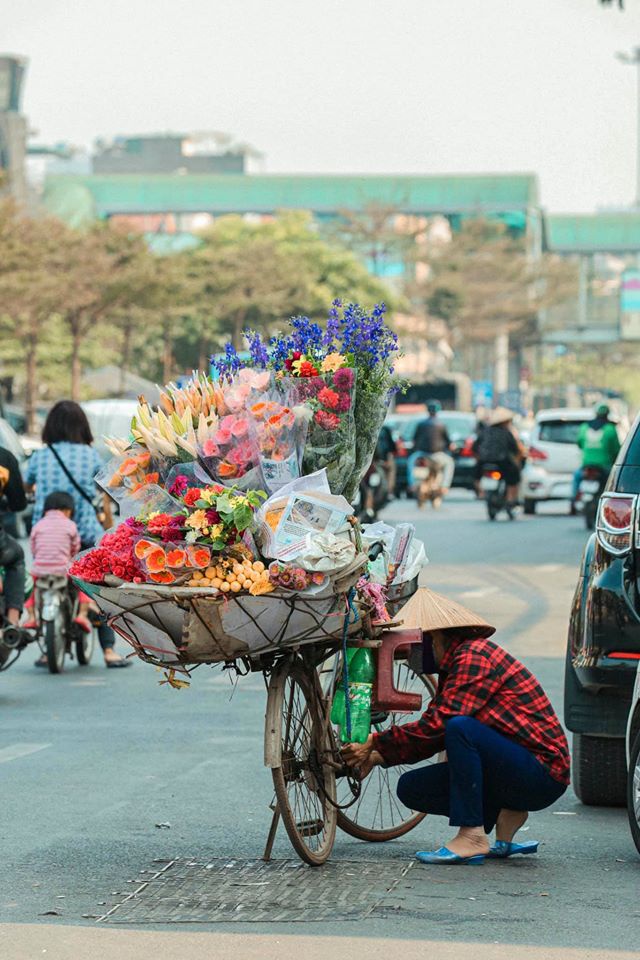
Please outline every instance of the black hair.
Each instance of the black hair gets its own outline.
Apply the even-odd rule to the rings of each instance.
[[[44,502],[43,513],[45,514],[50,511],[55,510],[63,511],[67,510],[71,511],[71,517],[75,512],[75,505],[73,497],[69,493],[62,491],[54,491],[47,496]]]
[[[78,403],[68,400],[56,402],[49,412],[42,433],[42,440],[47,445],[63,441],[89,445],[93,443],[93,437],[87,416]]]

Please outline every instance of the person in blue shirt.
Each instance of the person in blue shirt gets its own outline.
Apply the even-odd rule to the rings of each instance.
[[[43,429],[42,440],[45,445],[42,449],[34,451],[29,461],[26,479],[27,489],[35,488],[35,501],[33,519],[34,526],[43,516],[45,500],[50,493],[61,490],[70,494],[74,502],[74,518],[81,540],[81,549],[92,547],[103,532],[94,504],[97,491],[94,478],[102,464],[99,456],[93,446],[93,438],[88,420],[80,405],[72,401],[65,400],[57,402],[50,410]],[[106,666],[112,668],[120,668],[130,666],[133,661],[124,659],[115,652],[115,636],[113,630],[102,622],[98,631]],[[45,657],[36,661],[36,666],[47,666]]]

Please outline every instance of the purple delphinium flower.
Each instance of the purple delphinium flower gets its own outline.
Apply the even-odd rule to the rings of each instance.
[[[339,334],[341,318],[340,311],[342,307],[342,303],[340,299],[335,299],[328,314],[325,333],[322,342],[328,353],[334,352],[335,348],[335,341]]]
[[[320,351],[323,341],[323,331],[319,324],[312,322],[307,316],[294,317],[289,321],[293,331],[292,335],[293,349],[299,351],[303,354],[316,353]]]
[[[253,330],[245,330],[244,335],[248,342],[249,350],[253,363],[256,367],[265,368],[269,362],[269,351],[260,334]]]
[[[210,358],[211,364],[218,372],[220,378],[231,380],[241,367],[244,365],[237,353],[232,343],[228,342],[225,346],[225,357],[219,357],[214,355]]]

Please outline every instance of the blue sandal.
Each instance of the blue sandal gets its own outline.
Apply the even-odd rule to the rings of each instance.
[[[463,857],[456,854],[444,846],[435,851],[417,852],[416,857],[420,862],[430,864],[455,864],[478,865],[484,862],[485,855],[476,855],[468,857]]]
[[[525,855],[538,853],[539,841],[528,841],[524,843],[519,843],[500,841],[496,841],[491,847],[487,856],[490,858],[505,859],[514,855],[519,854]]]

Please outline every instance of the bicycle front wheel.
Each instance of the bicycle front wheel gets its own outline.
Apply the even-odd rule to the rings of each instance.
[[[278,664],[270,679],[267,704],[267,727],[278,732],[281,765],[271,769],[280,814],[294,849],[303,860],[313,866],[319,866],[328,859],[334,843],[337,823],[335,771],[332,762],[328,731],[323,721],[319,697],[300,660],[287,659]]]

